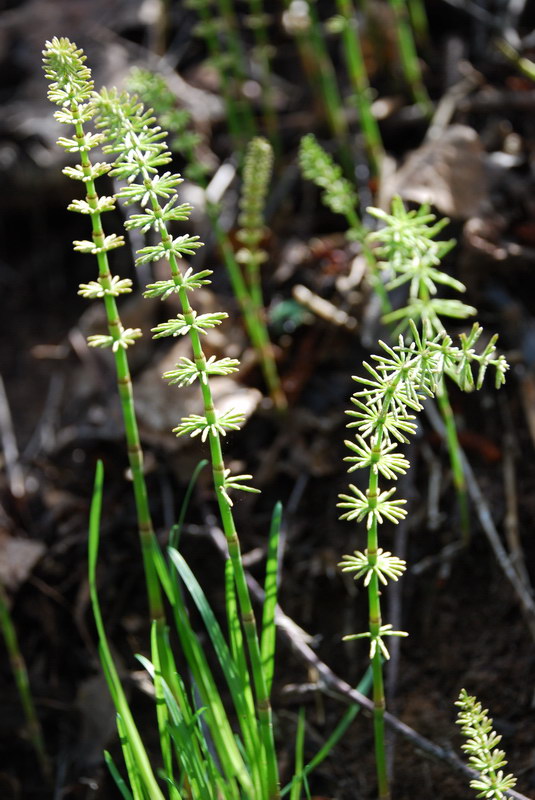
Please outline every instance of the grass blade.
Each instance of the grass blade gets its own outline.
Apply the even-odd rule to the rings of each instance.
[[[88,554],[88,575],[92,608],[99,640],[99,654],[110,692],[117,710],[127,743],[144,785],[151,800],[165,800],[156,780],[144,746],[134,721],[113,660],[105,632],[96,585],[96,571],[100,534],[100,520],[101,516],[104,472],[102,463],[99,459],[96,469],[95,480],[90,510]]]
[[[191,497],[194,488],[200,473],[210,462],[206,459],[202,459],[197,465],[192,474],[182,501],[177,522],[172,528],[169,537],[169,546],[178,549],[180,537],[185,518]]]
[[[360,710],[360,706],[355,703],[348,708],[324,744],[303,770],[303,777],[305,778],[328,756],[331,751],[341,739],[349,726]],[[372,685],[372,670],[370,665],[356,688],[358,691],[364,694],[368,694]],[[291,781],[281,792],[281,798],[291,791],[293,783]]]
[[[209,728],[225,774],[228,781],[237,776],[246,783],[244,788],[250,789],[251,782],[242,758],[234,740],[234,736],[216,684],[207,660],[196,634],[192,628],[179,584],[169,571],[169,567],[159,547],[154,544],[152,554],[157,572],[167,597],[171,605],[176,629],[184,655],[192,674],[192,680],[198,691],[206,708],[205,718]]]
[[[133,796],[121,775],[111,755],[108,751],[104,751],[104,756],[105,762],[114,781],[124,800],[134,800]]]
[[[258,749],[257,740],[258,730],[256,717],[251,718],[250,710],[244,696],[244,687],[237,667],[233,660],[218,623],[199,584],[181,554],[175,550],[169,549],[169,555],[179,575],[189,592],[204,622],[226,681],[231,693],[240,724],[247,754],[249,759],[254,759],[258,757]],[[246,771],[240,770],[239,777],[245,788],[255,796],[250,776]],[[257,793],[258,800],[263,796]],[[233,738],[231,743],[236,747]]]
[[[305,712],[303,707],[299,711],[296,735],[295,754],[295,776],[291,785],[290,800],[300,800],[304,774],[303,768],[304,762],[305,719]]]

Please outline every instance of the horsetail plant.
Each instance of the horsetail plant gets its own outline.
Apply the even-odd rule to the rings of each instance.
[[[331,211],[345,217],[348,225],[347,237],[359,242],[369,270],[369,275],[373,288],[380,300],[383,314],[389,313],[392,309],[372,248],[368,245],[366,236],[368,232],[357,213],[358,197],[352,184],[342,174],[342,169],[326,151],[321,146],[313,134],[309,134],[301,139],[299,154],[300,167],[304,177],[312,182],[322,190],[322,201]]]
[[[446,218],[437,222],[426,205],[415,211],[406,210],[400,198],[393,198],[391,215],[377,208],[367,208],[368,213],[381,221],[384,225],[377,231],[367,232],[356,213],[357,197],[349,181],[342,177],[341,169],[323,149],[311,134],[302,139],[300,150],[300,162],[303,175],[322,189],[322,201],[334,212],[344,215],[349,226],[347,236],[360,242],[370,273],[370,282],[380,301],[384,324],[398,323],[393,335],[406,330],[411,319],[430,326],[433,331],[446,331],[441,317],[464,319],[477,313],[476,309],[456,299],[437,297],[439,285],[464,293],[467,289],[461,282],[439,269],[440,261],[454,245],[454,241],[435,241],[435,236],[449,223]],[[436,398],[446,428],[446,439],[454,484],[458,499],[463,542],[467,543],[470,536],[470,523],[467,491],[454,415],[449,400],[446,384],[442,381]],[[393,311],[388,292],[409,283],[409,297],[407,305]],[[389,272],[394,272],[394,277],[385,283],[381,277]],[[373,248],[377,241],[380,248]]]
[[[382,663],[390,656],[385,641],[388,637],[405,637],[407,632],[393,630],[391,624],[382,624],[380,585],[399,578],[406,568],[405,562],[380,547],[378,530],[383,521],[398,522],[406,516],[405,499],[394,498],[395,488],[383,489],[379,479],[395,480],[409,469],[409,462],[397,448],[416,432],[415,412],[422,410],[424,400],[435,395],[445,372],[452,376],[463,391],[481,387],[486,370],[490,367],[495,368],[497,388],[503,383],[508,366],[503,356],[497,356],[493,338],[479,355],[473,347],[483,331],[476,323],[469,335],[461,335],[458,347],[445,332],[432,332],[427,324],[421,333],[410,320],[410,338],[405,340],[401,334],[397,345],[392,347],[380,341],[383,354],[373,356],[374,365],[363,363],[369,377],[353,377],[360,387],[351,400],[356,409],[346,412],[353,418],[348,427],[357,429],[356,439],[344,442],[351,453],[344,459],[350,463],[349,472],[359,469],[368,470],[368,486],[365,492],[350,483],[350,494],[340,494],[339,507],[343,509],[341,519],[359,522],[366,520],[367,544],[365,549],[343,557],[341,571],[355,573],[355,579],[363,578],[368,593],[369,623],[368,632],[347,635],[344,640],[369,639],[373,681],[375,756],[380,800],[390,799],[384,736],[385,701]],[[474,367],[478,373],[474,382]]]
[[[256,328],[265,328],[264,305],[262,290],[260,266],[267,260],[267,253],[260,245],[265,235],[264,218],[264,207],[273,167],[273,151],[268,141],[262,137],[256,137],[248,144],[243,173],[243,181],[240,202],[241,213],[238,219],[240,229],[236,236],[243,246],[236,254],[236,260],[244,267],[247,283],[248,294],[258,320]],[[264,377],[275,406],[280,410],[286,409],[286,400],[279,378],[271,344],[268,337],[262,337],[257,331],[253,341],[259,341],[262,345],[257,351]],[[242,298],[241,306],[245,305]]]
[[[469,754],[469,765],[481,774],[479,778],[470,781],[470,787],[478,791],[477,797],[492,800],[504,800],[509,796],[508,791],[516,785],[516,778],[511,774],[505,775],[502,768],[507,764],[504,751],[498,748],[502,737],[495,732],[492,725],[492,719],[488,717],[488,710],[484,709],[479,701],[462,689],[455,705],[459,707],[457,723],[461,726],[462,734],[467,740],[462,749]]]
[[[467,291],[465,285],[440,269],[440,262],[455,244],[453,240],[443,241],[434,239],[449,222],[446,217],[438,221],[425,204],[416,210],[406,210],[401,199],[394,197],[390,214],[375,208],[368,209],[369,213],[384,223],[382,227],[366,237],[369,243],[379,242],[377,252],[381,260],[395,275],[385,286],[390,291],[406,284],[409,288],[407,304],[383,317],[385,323],[397,323],[395,334],[406,330],[410,320],[418,321],[435,332],[446,332],[442,318],[465,319],[476,314],[478,310],[458,299],[451,299],[438,296],[438,287],[443,286],[460,293]],[[468,497],[460,447],[453,411],[450,402],[446,383],[443,379],[439,382],[436,398],[445,425],[447,445],[455,490],[458,498],[462,539],[466,545],[470,536],[470,523]]]
[[[225,465],[222,452],[221,439],[229,431],[238,429],[243,421],[242,415],[233,411],[218,413],[214,406],[210,381],[210,376],[230,374],[238,369],[237,359],[205,357],[200,337],[209,329],[221,323],[226,313],[198,314],[190,304],[189,293],[208,283],[209,269],[196,273],[190,268],[182,272],[178,264],[183,255],[192,255],[201,244],[197,236],[183,235],[174,238],[168,231],[169,223],[188,216],[190,206],[178,203],[176,189],[183,179],[178,175],[167,172],[160,174],[158,168],[170,162],[171,156],[165,144],[165,133],[156,123],[152,112],[126,93],[103,89],[96,101],[98,127],[102,129],[106,140],[105,151],[114,154],[116,159],[111,174],[119,180],[127,182],[117,195],[127,204],[136,203],[142,206],[142,213],[132,214],[125,224],[126,229],[139,228],[143,233],[153,229],[158,238],[157,243],[138,250],[137,265],[163,259],[170,267],[170,278],[148,285],[145,296],[162,298],[177,294],[181,313],[152,329],[156,338],[170,336],[189,335],[194,359],[182,357],[176,368],[163,375],[169,382],[184,385],[199,381],[204,414],[185,417],[174,430],[177,436],[187,435],[199,436],[209,444],[215,492],[223,529],[227,542],[234,587],[228,586],[228,593],[235,591],[250,660],[261,746],[260,767],[263,791],[260,796],[272,800],[279,796],[277,764],[274,746],[270,699],[256,623],[247,584],[232,508],[231,492],[237,490],[258,491],[247,485],[250,475],[233,475]],[[173,563],[180,565],[175,555]]]
[[[249,228],[237,234],[239,238],[250,240],[252,249],[248,246],[235,253],[231,240],[219,220],[219,210],[216,204],[207,200],[207,212],[221,252],[234,295],[240,307],[247,332],[258,358],[266,385],[275,408],[281,411],[286,408],[287,402],[278,374],[265,316],[258,268],[264,259],[264,251],[257,246],[263,235],[263,206],[271,173],[272,151],[268,142],[261,137],[255,137],[248,146],[244,169],[241,224]],[[194,146],[199,143],[193,133],[186,129],[183,113],[175,108],[175,99],[162,77],[146,70],[134,70],[128,85],[138,95],[143,102],[153,108],[160,124],[165,128],[171,127],[174,137],[171,143],[186,159],[185,175],[195,182],[206,192],[207,187],[206,170],[196,157]],[[249,264],[249,283],[245,280],[240,267],[240,263]],[[253,238],[258,240],[254,245]]]
[[[98,276],[96,281],[81,284],[79,294],[88,299],[102,299],[106,313],[108,334],[89,336],[88,343],[91,347],[111,348],[114,360],[131,472],[151,617],[155,619],[163,619],[161,591],[150,555],[154,538],[154,534],[143,467],[143,458],[134,404],[127,350],[141,335],[141,330],[123,327],[119,314],[116,298],[131,291],[132,281],[111,274],[108,258],[108,252],[124,245],[124,237],[114,234],[104,234],[101,214],[115,210],[115,198],[110,196],[98,196],[94,181],[110,171],[108,164],[91,160],[89,153],[103,142],[102,135],[87,131],[87,124],[93,120],[95,109],[93,102],[94,86],[90,71],[85,65],[86,56],[66,38],[55,38],[47,43],[43,54],[45,75],[50,82],[48,98],[60,108],[53,114],[60,123],[74,127],[73,138],[61,137],[58,142],[67,152],[78,154],[80,161],[76,166],[66,166],[63,171],[68,177],[81,182],[86,189],[85,199],[75,199],[69,206],[69,210],[89,216],[91,224],[92,240],[74,241],[74,250],[93,255],[97,258]]]

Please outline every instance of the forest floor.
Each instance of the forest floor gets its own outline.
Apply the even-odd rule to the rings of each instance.
[[[411,634],[394,652],[386,676],[389,711],[440,748],[445,758],[430,758],[400,733],[389,739],[395,800],[468,800],[475,794],[447,759],[461,750],[454,702],[463,686],[489,708],[521,793],[535,797],[535,620],[520,607],[518,587],[535,579],[535,85],[497,51],[493,26],[441,0],[429,4],[430,39],[421,54],[434,107],[449,110],[437,137],[427,137],[429,122],[411,102],[387,47],[367,64],[382,107],[381,130],[390,159],[380,183],[381,202],[398,192],[408,203],[426,199],[452,222],[440,237],[459,240],[445,262],[448,271],[467,285],[465,301],[477,307],[484,330],[499,333],[499,345],[511,365],[505,388],[468,394],[451,390],[460,438],[481,494],[471,502],[471,541],[462,547],[457,504],[444,443],[425,414],[409,453],[412,468],[399,488],[409,507],[408,522],[386,531],[383,547],[408,560],[408,571],[393,593],[385,593],[385,617]],[[0,576],[12,598],[12,611],[53,765],[53,786],[47,787],[38,773],[5,652],[0,645],[0,797],[4,800],[107,800],[119,796],[102,762],[103,748],[116,752],[114,714],[99,667],[87,583],[87,519],[96,459],[105,460],[106,488],[99,580],[104,615],[137,717],[153,731],[153,708],[134,654],[148,652],[148,627],[134,512],[111,362],[86,347],[85,334],[101,330],[102,318],[77,295],[78,283],[92,279],[90,258],[72,253],[71,241],[86,237],[85,220],[66,211],[73,186],[61,175],[62,159],[39,65],[45,38],[66,34],[86,49],[101,81],[120,82],[131,65],[150,65],[151,30],[138,3],[92,4],[28,0],[10,3],[0,15],[0,117],[0,282],[3,298],[0,353],[0,427],[4,448],[0,512]],[[385,336],[356,245],[344,239],[343,220],[322,207],[316,189],[300,177],[296,161],[300,137],[311,130],[334,152],[329,133],[298,69],[292,41],[274,25],[281,142],[269,204],[269,259],[264,270],[266,305],[290,410],[282,417],[270,407],[213,239],[200,214],[191,222],[206,243],[197,260],[215,270],[213,286],[201,299],[208,309],[228,310],[230,317],[210,346],[244,363],[238,379],[224,391],[249,410],[245,429],[227,437],[227,458],[263,490],[236,503],[237,520],[250,573],[261,580],[267,528],[275,501],[284,503],[284,546],[279,605],[305,633],[318,659],[343,681],[356,686],[367,667],[367,645],[342,643],[343,635],[366,628],[366,594],[336,567],[342,555],[363,546],[361,530],[338,520],[337,496],[347,488],[343,443],[353,376]],[[180,442],[170,431],[180,417],[197,410],[194,396],[163,385],[159,376],[174,353],[148,336],[132,351],[151,502],[159,538],[164,545],[195,465],[206,453],[201,443]],[[337,723],[348,703],[283,636],[279,638],[273,702],[283,781],[291,772],[297,716],[306,709],[306,759],[313,756]],[[368,712],[360,712],[341,742],[309,779],[314,800],[362,800],[375,796],[372,725]],[[216,608],[223,609],[222,558],[216,546],[213,496],[203,472],[188,513],[182,539],[185,556]],[[202,46],[190,43],[192,14],[172,3],[166,38],[184,81],[217,100],[217,76],[203,65]],[[148,331],[166,311],[135,296],[124,305],[128,325]],[[209,156],[215,164],[231,157],[224,121],[210,120]],[[489,519],[518,570],[509,582],[481,523]],[[363,207],[379,202],[376,183],[363,176],[359,188]],[[331,305],[319,313],[299,302],[302,287]],[[383,2],[374,3],[388,45],[394,37]],[[528,10],[514,22],[520,39],[534,27]],[[119,254],[116,271],[137,281],[127,255]],[[341,325],[329,307],[344,310],[352,324]],[[236,197],[230,192],[225,211],[236,216]],[[5,447],[10,429],[15,434],[16,452]],[[183,200],[194,195],[185,182]]]

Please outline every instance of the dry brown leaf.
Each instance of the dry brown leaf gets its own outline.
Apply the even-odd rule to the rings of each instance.
[[[483,149],[477,132],[468,126],[460,125],[451,125],[440,138],[424,142],[417,150],[411,152],[401,167],[392,174],[383,176],[381,183],[379,202],[381,208],[389,209],[392,198],[396,195],[419,204],[428,203],[443,214],[456,219],[465,219],[478,215],[488,193],[486,172],[483,157]]]
[[[45,547],[43,543],[32,540],[12,536],[0,530],[0,582],[10,591],[15,591],[25,582],[37,562],[45,552]]]
[[[158,439],[161,443],[169,445],[174,439],[177,448],[189,442],[189,437],[174,438],[171,433],[172,429],[178,425],[182,417],[203,413],[202,400],[198,385],[186,386],[178,389],[162,380],[163,373],[174,368],[181,356],[191,357],[189,342],[185,339],[179,341],[159,362],[145,371],[134,383],[134,391],[138,418],[143,429],[143,435]],[[223,413],[231,409],[240,413],[247,419],[252,415],[262,398],[260,391],[250,387],[239,386],[232,378],[224,376],[214,376],[210,381],[215,406],[219,412]]]

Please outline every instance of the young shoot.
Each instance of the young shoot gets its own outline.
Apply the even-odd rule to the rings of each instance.
[[[492,719],[488,717],[488,710],[483,708],[479,701],[462,689],[458,699],[455,703],[459,708],[457,723],[461,728],[463,735],[468,741],[461,747],[469,756],[470,766],[480,773],[480,777],[470,781],[470,787],[476,790],[478,798],[486,798],[490,800],[504,800],[508,795],[508,790],[514,787],[517,779],[511,774],[504,774],[503,769],[507,764],[504,751],[498,748],[502,737],[495,732],[492,725]]]

